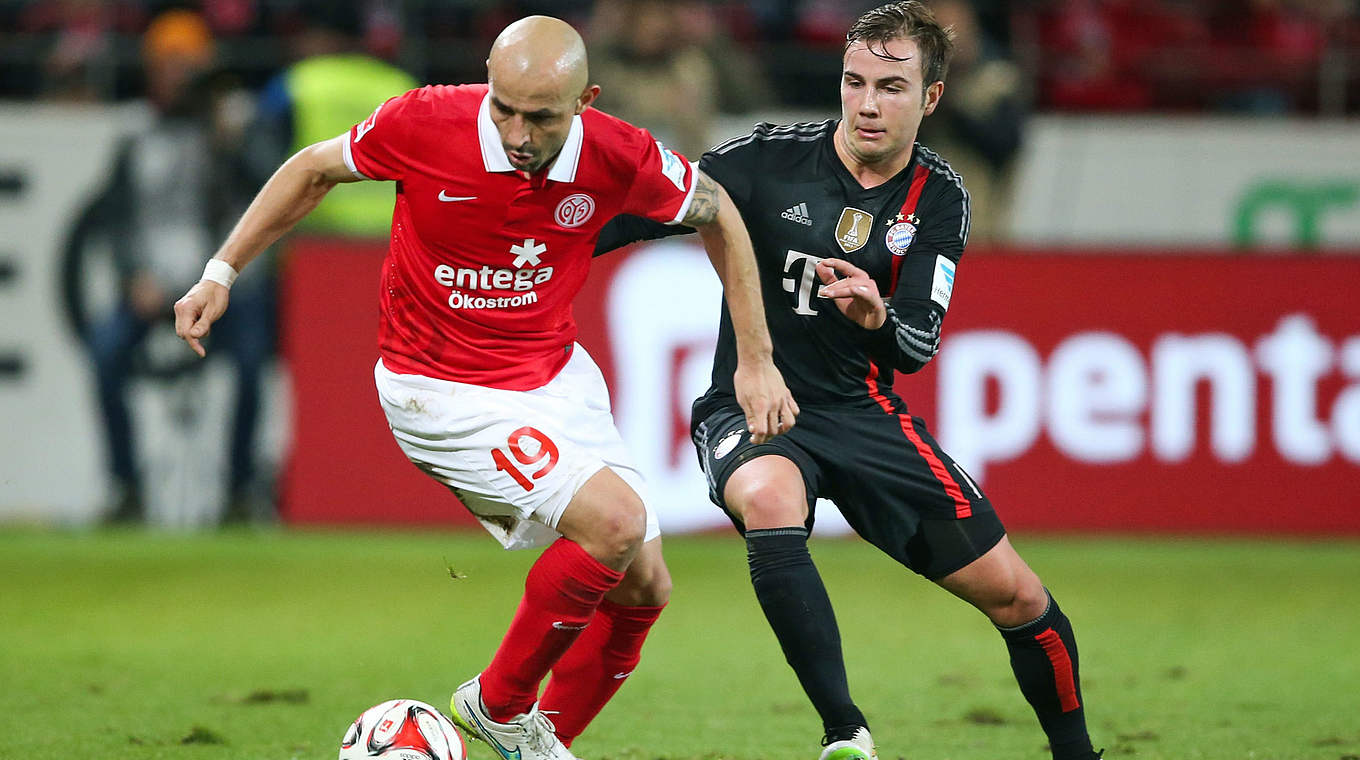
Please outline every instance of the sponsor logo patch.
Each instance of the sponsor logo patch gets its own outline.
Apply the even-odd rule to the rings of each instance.
[[[811,226],[813,223],[810,217],[806,202],[801,202],[787,209],[781,213],[781,218],[806,226]]]
[[[740,443],[743,434],[741,430],[737,430],[729,433],[722,438],[713,449],[713,459],[720,460],[728,454]]]
[[[380,103],[374,110],[371,115],[356,127],[353,142],[356,143],[360,142],[367,133],[375,126],[377,117],[382,105]]]
[[[525,266],[536,266],[540,264],[540,256],[548,250],[545,244],[539,243],[533,238],[527,238],[521,243],[510,246],[509,253],[515,256],[512,265],[517,268],[521,268]]]
[[[931,293],[931,299],[947,310],[951,299],[956,269],[955,263],[943,255],[937,255]]]
[[[590,196],[578,193],[567,196],[558,205],[555,211],[554,218],[558,225],[567,228],[572,228],[580,226],[589,220],[595,212],[595,201]]]
[[[685,176],[686,172],[685,163],[659,141],[655,141],[660,155],[662,173],[681,191],[686,190],[685,183]]]
[[[514,257],[510,267],[494,269],[488,266],[475,267],[456,267],[446,264],[436,266],[432,275],[439,285],[449,288],[448,305],[454,309],[491,309],[516,308],[538,303],[537,285],[547,282],[554,276],[554,266],[543,264],[541,257],[547,252],[547,246],[533,238],[526,238],[521,243],[511,244],[507,254]],[[519,291],[510,295],[504,291]]]
[[[868,242],[869,234],[873,224],[873,216],[869,212],[850,207],[844,207],[836,227],[836,242],[843,252],[848,254],[861,248]]]

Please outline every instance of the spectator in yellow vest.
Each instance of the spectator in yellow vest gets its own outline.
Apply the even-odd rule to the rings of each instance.
[[[367,117],[374,105],[419,85],[407,72],[362,51],[362,19],[351,3],[312,2],[305,9],[305,25],[290,41],[297,61],[267,84],[260,99],[258,116],[248,141],[246,161],[255,188],[264,183],[284,159],[306,146],[335,137]],[[377,183],[356,183],[337,189],[298,228],[305,232],[352,237],[387,238],[394,204],[393,188]]]
[[[303,4],[304,26],[289,40],[295,62],[266,84],[258,101],[256,114],[241,148],[246,187],[257,188],[269,178],[280,163],[304,147],[340,135],[371,113],[374,104],[419,86],[416,80],[404,71],[361,50],[362,20],[353,3],[312,0]],[[350,183],[336,190],[296,228],[304,234],[383,239],[389,235],[394,199],[392,188],[381,183]],[[226,516],[227,521],[272,521],[272,500],[233,500]],[[279,267],[271,250],[265,265],[256,267],[272,285]],[[251,198],[242,196],[234,213],[237,217]],[[276,307],[272,302],[262,309],[271,315]],[[271,513],[263,513],[268,503]]]

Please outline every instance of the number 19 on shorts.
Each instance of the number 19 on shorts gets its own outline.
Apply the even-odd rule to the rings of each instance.
[[[548,474],[555,466],[559,457],[559,452],[555,443],[542,432],[530,426],[524,426],[512,432],[508,437],[506,449],[495,448],[490,452],[497,470],[505,472],[513,478],[525,491],[532,491],[535,485],[534,481]],[[526,473],[524,469],[547,460],[545,464],[533,471]],[[524,439],[530,439],[531,443],[526,446]]]

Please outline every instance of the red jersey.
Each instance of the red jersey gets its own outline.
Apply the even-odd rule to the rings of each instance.
[[[527,178],[511,166],[490,116],[488,86],[427,86],[390,99],[350,131],[344,147],[345,163],[360,178],[397,181],[390,246],[381,277],[380,354],[389,370],[512,390],[527,390],[545,385],[566,363],[577,332],[570,305],[585,281],[599,229],[618,213],[630,213],[669,223],[679,222],[687,212],[695,185],[695,167],[641,129],[592,108],[573,118],[567,140],[554,163]]]

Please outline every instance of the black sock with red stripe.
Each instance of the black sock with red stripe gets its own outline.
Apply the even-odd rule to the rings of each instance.
[[[1077,646],[1070,622],[1050,594],[1048,607],[1038,619],[1016,628],[998,628],[1008,647],[1012,669],[1023,694],[1034,710],[1048,738],[1054,760],[1090,760],[1097,757],[1087,731],[1080,689]]]
[[[749,530],[745,533],[752,584],[763,611],[802,687],[820,716],[827,731],[849,725],[868,727],[864,717],[850,697],[838,627],[828,594],[807,548],[808,531],[801,526],[775,529]]]

